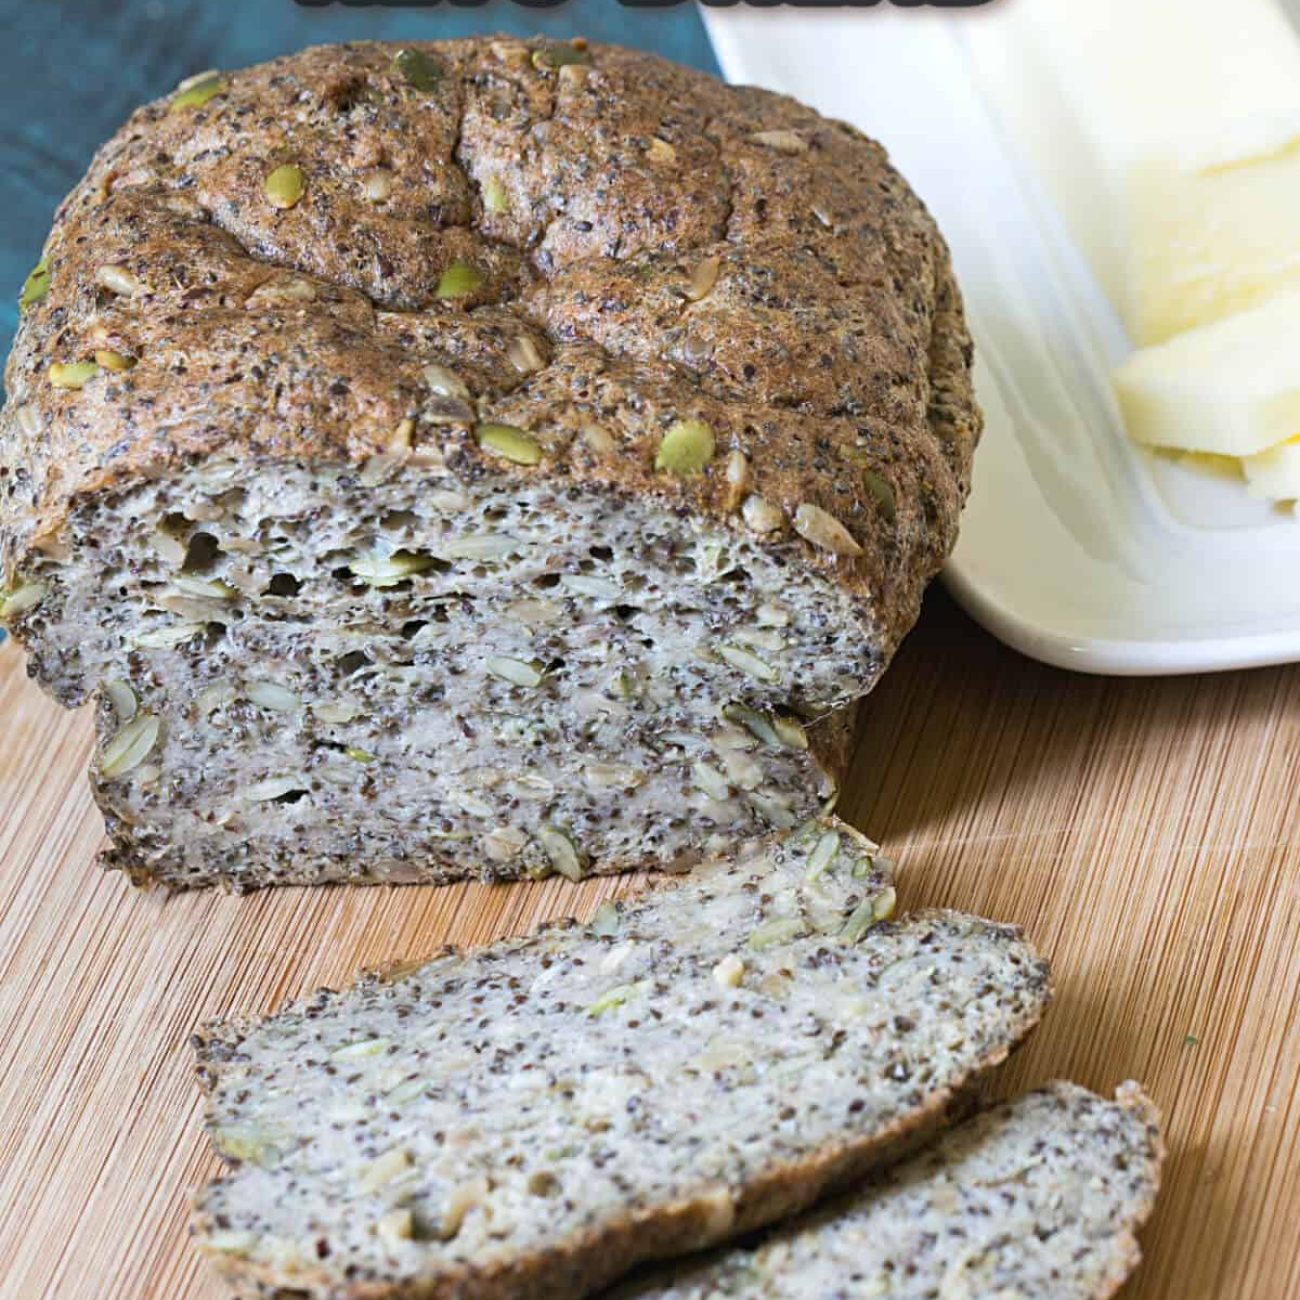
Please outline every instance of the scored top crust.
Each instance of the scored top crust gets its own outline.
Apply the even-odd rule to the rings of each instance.
[[[305,502],[380,482],[391,470],[451,483],[490,513],[503,495],[542,494],[544,511],[602,498],[637,526],[647,510],[695,532],[733,536],[793,582],[821,584],[825,619],[858,647],[852,671],[792,692],[807,717],[821,716],[869,689],[917,615],[922,591],[953,546],[980,423],[970,384],[971,347],[946,249],[929,215],[875,142],[784,97],[720,82],[637,51],[496,38],[397,46],[370,42],[313,49],[241,72],[212,74],[139,111],[100,152],[55,219],[6,372],[9,401],[0,419],[0,569],[9,595],[3,615],[30,655],[31,670],[64,704],[79,704],[109,677],[127,677],[148,709],[149,677],[177,679],[164,650],[125,657],[109,626],[139,594],[122,551],[98,574],[94,558],[111,525],[186,513],[168,495],[225,473],[240,493],[281,480]],[[146,812],[107,803],[126,825],[144,825]]]

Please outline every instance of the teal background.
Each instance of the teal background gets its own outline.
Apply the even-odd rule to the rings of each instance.
[[[661,11],[626,9],[613,0],[572,0],[552,10],[531,9],[500,0],[467,10],[444,3],[431,8],[344,7],[304,8],[288,0],[0,0],[0,329],[0,356],[7,355],[17,320],[16,294],[37,259],[56,206],[84,171],[94,151],[139,104],[169,92],[184,76],[211,67],[240,67],[315,43],[353,39],[431,39],[500,31],[586,37],[651,49],[684,63],[716,71],[714,58],[694,5]]]

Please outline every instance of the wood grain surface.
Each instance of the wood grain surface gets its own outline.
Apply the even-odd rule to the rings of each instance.
[[[1160,1207],[1143,1239],[1148,1259],[1127,1298],[1293,1300],[1300,1283],[1300,667],[1204,678],[1122,681],[1076,677],[1031,663],[994,643],[937,593],[920,626],[867,706],[843,813],[882,840],[901,862],[903,905],[943,903],[1022,923],[1056,964],[1057,1002],[1043,1026],[998,1082],[1005,1092],[1059,1074],[1105,1090],[1128,1076],[1143,1080],[1166,1114],[1171,1152]],[[496,887],[296,890],[247,897],[143,895],[91,866],[100,831],[83,772],[91,738],[88,716],[63,714],[26,681],[15,648],[0,649],[0,1297],[214,1299],[222,1294],[185,1243],[186,1197],[216,1167],[203,1142],[186,1036],[207,1016],[257,1010],[395,956],[423,955],[445,941],[479,942],[567,911],[590,912],[599,897],[629,881]]]

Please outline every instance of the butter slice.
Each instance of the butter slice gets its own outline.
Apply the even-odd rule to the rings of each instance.
[[[1300,434],[1296,437],[1278,446],[1244,459],[1242,463],[1251,495],[1274,501],[1300,501]]]
[[[1018,0],[970,27],[976,68],[1018,145],[1031,158],[1068,226],[1138,345],[1162,342],[1176,334],[1251,307],[1278,290],[1300,285],[1300,39],[1273,0]]]
[[[1161,345],[1139,349],[1115,372],[1115,388],[1130,435],[1142,444],[1251,458],[1293,438],[1300,429],[1300,365],[1297,361],[1297,342],[1300,338],[1300,293],[1290,293],[1226,319],[1180,335]]]

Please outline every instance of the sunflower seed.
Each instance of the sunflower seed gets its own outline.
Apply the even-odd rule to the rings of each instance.
[[[176,591],[189,596],[220,601],[227,601],[236,597],[238,593],[236,589],[228,583],[220,579],[206,579],[182,573],[174,577],[171,585]]]
[[[760,681],[770,684],[779,683],[781,676],[779,670],[752,652],[734,644],[722,643],[717,648],[717,655],[736,669]]]
[[[810,144],[794,130],[782,129],[755,132],[749,136],[749,141],[787,155],[796,155],[808,152]]]
[[[292,793],[305,793],[303,778],[299,775],[264,779],[245,788],[242,793],[243,799],[251,803],[270,802]]]
[[[701,301],[713,291],[719,278],[721,259],[718,255],[704,259],[695,266],[685,293],[687,299],[692,303]]]
[[[399,1208],[391,1211],[380,1218],[376,1224],[376,1234],[382,1240],[390,1244],[396,1244],[413,1238],[415,1231],[415,1223],[412,1211],[408,1208]]]
[[[725,777],[712,766],[701,761],[696,761],[692,767],[692,775],[695,785],[705,792],[710,798],[720,802],[727,800],[731,794],[731,789]]]
[[[360,706],[350,703],[320,703],[312,705],[312,711],[315,716],[327,724],[345,724],[354,720],[364,712]]]
[[[156,627],[138,634],[134,638],[135,645],[146,648],[162,648],[178,646],[204,631],[205,623],[183,623]]]
[[[389,556],[374,555],[358,557],[348,566],[354,575],[371,587],[380,589],[394,586],[409,577],[427,571],[435,562],[434,557],[424,553],[400,550]]]
[[[728,954],[712,968],[712,978],[720,987],[734,989],[741,986],[745,970],[745,963],[735,954]]]
[[[363,184],[363,195],[369,202],[380,203],[387,201],[392,195],[394,183],[392,172],[383,168],[378,168],[371,172],[366,178]]]
[[[538,838],[552,865],[558,873],[575,882],[582,880],[583,876],[582,862],[570,838],[563,833],[552,828],[544,828],[538,832]]]
[[[671,166],[676,164],[678,160],[677,150],[671,143],[658,137],[651,137],[646,149],[646,157],[653,163],[660,165]]]
[[[507,357],[518,371],[525,374],[537,372],[544,369],[546,363],[536,343],[530,336],[522,335],[511,340],[507,348]]]
[[[486,671],[492,675],[517,686],[534,689],[542,683],[544,675],[537,665],[520,660],[501,656],[491,656],[485,662]]]
[[[609,580],[585,574],[562,574],[560,578],[560,585],[577,594],[605,600],[617,600],[624,592],[619,584]]]
[[[364,1193],[373,1192],[390,1183],[413,1166],[414,1161],[409,1151],[400,1147],[394,1147],[385,1152],[367,1165],[360,1175],[358,1189]]]
[[[752,494],[745,499],[741,509],[742,517],[751,530],[760,533],[770,533],[782,527],[784,517],[781,510],[756,494]]]
[[[855,909],[846,922],[840,936],[842,941],[849,944],[856,944],[872,926],[887,919],[892,915],[896,902],[896,891],[891,887],[887,887],[879,894],[867,898]]]
[[[152,714],[140,713],[118,731],[104,746],[100,767],[102,776],[107,779],[117,779],[138,767],[153,749],[159,739],[161,720]]]
[[[817,880],[829,870],[834,863],[839,853],[841,842],[840,837],[836,831],[828,831],[821,836],[809,857],[806,873],[806,878],[811,881]]]
[[[624,1005],[647,992],[651,986],[651,980],[641,980],[612,988],[590,1005],[587,1012],[593,1017],[601,1015],[607,1011]]]
[[[96,284],[120,296],[133,297],[148,293],[147,287],[139,278],[126,268],[117,264],[109,264],[98,267],[95,276]]]
[[[254,682],[248,687],[247,694],[251,702],[262,708],[277,712],[292,713],[298,712],[302,706],[302,701],[296,693],[277,683],[266,681]]]
[[[794,530],[815,546],[842,556],[855,557],[863,554],[862,548],[840,521],[819,506],[806,502],[799,505],[794,518]]]
[[[518,551],[522,545],[520,540],[509,535],[488,533],[467,535],[456,539],[441,547],[440,554],[449,559],[486,560],[502,559]]]
[[[605,430],[598,425],[588,424],[582,430],[581,436],[584,443],[593,454],[600,457],[611,455],[616,451],[618,445],[612,436]]]
[[[0,599],[0,616],[9,618],[28,611],[38,606],[48,594],[48,585],[42,582],[29,582],[21,584],[7,595]]]
[[[583,781],[590,789],[599,790],[615,788],[627,790],[633,789],[645,782],[646,774],[642,771],[629,765],[616,763],[591,763],[583,768]]]
[[[103,694],[110,705],[119,724],[126,724],[134,718],[138,710],[138,699],[134,690],[129,683],[121,679],[111,679],[103,682]]]

